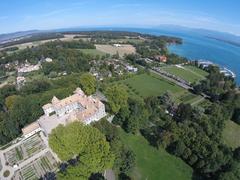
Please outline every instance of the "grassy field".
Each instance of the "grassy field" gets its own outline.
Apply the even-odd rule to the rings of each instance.
[[[118,82],[119,83],[126,85],[131,96],[139,96],[143,98],[149,97],[152,96],[158,96],[162,95],[166,92],[170,92],[173,96],[177,104],[182,102],[197,105],[199,100],[200,101],[201,97],[193,94],[184,89],[177,85],[163,78],[156,74],[151,73],[149,76],[149,74],[145,74],[137,75],[131,78]]]
[[[208,75],[208,72],[205,71],[201,69],[194,66],[188,65],[184,66],[185,69],[192,71],[196,73],[205,77]]]
[[[191,83],[200,81],[200,80],[204,79],[207,74],[208,73],[198,68],[191,66],[183,66],[182,68],[175,66],[165,66],[160,69],[162,69],[167,72],[169,72],[169,73],[179,77]]]
[[[130,90],[131,90],[137,94],[142,97],[157,96],[161,95],[168,91],[172,92],[175,95],[185,90],[178,86],[173,83],[166,80],[157,75],[153,74],[150,75],[146,74],[140,74],[142,75],[137,75],[131,78],[121,81],[120,82],[128,86]]]
[[[232,121],[231,122],[230,120],[226,122],[226,126],[223,132],[223,137],[224,143],[231,147],[235,149],[235,148],[240,147],[240,125],[237,124]]]
[[[121,130],[121,137],[125,144],[129,146],[130,149],[132,149],[136,156],[136,167],[132,173],[133,179],[152,180],[190,180],[192,176],[192,169],[180,159],[167,153],[164,149],[158,149],[151,147],[148,143],[142,136],[138,135],[127,134]]]
[[[185,91],[181,94],[178,94],[178,96],[176,100],[177,103],[181,103],[182,102],[188,104],[188,103],[194,106],[198,105],[199,104],[204,100],[201,96],[193,94],[187,91]]]
[[[90,54],[94,56],[98,56],[96,55],[102,56],[107,54],[103,52],[96,49],[79,49],[80,51],[86,54]]]

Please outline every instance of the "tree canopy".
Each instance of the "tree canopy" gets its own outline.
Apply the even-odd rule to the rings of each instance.
[[[110,146],[105,137],[99,130],[93,127],[84,125],[78,122],[74,122],[64,126],[60,125],[52,131],[49,137],[49,145],[62,161],[68,161],[72,159],[78,159],[74,166],[70,166],[63,172],[59,172],[59,177],[63,179],[85,179],[89,178],[92,173],[101,172],[113,166],[114,159],[114,155],[110,152]]]
[[[126,106],[127,105],[128,95],[127,91],[125,86],[121,85],[114,85],[107,88],[105,93],[107,97],[108,101],[108,103],[113,113],[117,113],[121,108]]]
[[[87,95],[91,95],[91,94],[95,93],[96,89],[96,78],[89,73],[85,73],[81,75],[80,80],[80,84],[83,90]]]

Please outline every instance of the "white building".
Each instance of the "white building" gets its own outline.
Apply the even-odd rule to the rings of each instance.
[[[22,76],[18,76],[16,79],[17,87],[19,89],[25,84],[26,80],[26,78]]]
[[[122,45],[120,44],[113,44],[114,47],[122,47]]]
[[[78,88],[74,91],[73,95],[61,100],[54,96],[51,102],[43,106],[44,115],[37,120],[37,122],[41,128],[46,134],[50,134],[52,129],[56,128],[59,124],[65,125],[71,122],[75,121],[79,121],[84,123],[85,124],[89,124],[92,122],[97,121],[101,119],[106,116],[105,107],[105,105],[98,99],[91,96],[86,96],[83,91],[79,88]]]
[[[31,124],[27,126],[22,129],[22,132],[24,136],[24,138],[27,138],[35,134],[36,133],[41,131],[41,129],[38,123],[39,122],[33,122],[35,123],[31,123]]]
[[[131,66],[127,65],[126,67],[129,72],[137,72],[138,70],[138,68]]]
[[[51,62],[54,61],[50,58],[46,58],[45,61],[47,62]]]
[[[39,70],[41,66],[41,64],[39,63],[35,65],[31,65],[27,63],[17,69],[18,73],[20,73],[21,74],[30,72]]]

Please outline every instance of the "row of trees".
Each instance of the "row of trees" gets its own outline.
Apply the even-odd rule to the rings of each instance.
[[[120,137],[119,130],[117,127],[110,123],[105,119],[101,119],[103,120],[94,123],[93,126],[100,130],[106,137],[106,139],[109,143],[112,151],[115,157],[115,160],[113,165],[113,169],[115,173],[119,178],[120,179],[125,180],[129,175],[135,166],[135,154],[128,148],[126,144],[123,143]]]
[[[66,71],[71,70],[75,72],[77,68],[82,69],[86,66],[86,61],[91,59],[91,55],[87,55],[82,53],[77,49],[95,49],[95,48],[94,44],[80,40],[78,41],[65,42],[56,40],[56,41],[46,43],[42,45],[40,45],[36,47],[27,48],[10,54],[9,55],[5,54],[4,58],[1,60],[0,64],[4,64],[13,62],[17,60],[20,62],[18,63],[24,63],[26,59],[27,60],[31,63],[36,64],[40,60],[47,57],[50,57],[56,61],[55,63],[59,66],[57,67],[63,69],[64,66],[66,69]],[[79,66],[80,62],[83,66],[84,67]]]

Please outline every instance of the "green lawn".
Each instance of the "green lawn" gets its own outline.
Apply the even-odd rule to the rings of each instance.
[[[192,169],[185,163],[180,159],[168,153],[163,149],[157,149],[149,145],[147,141],[143,137],[139,135],[135,135],[124,133],[126,132],[121,131],[121,137],[124,143],[132,149],[136,156],[136,166],[132,174],[133,179],[152,180],[190,180],[192,176]]]
[[[183,68],[178,67],[173,65],[169,66],[165,66],[160,69],[162,69],[167,72],[174,75],[179,77],[191,83],[197,82],[203,79],[204,79],[207,74],[208,73],[196,67],[190,66],[183,66]]]
[[[204,100],[201,96],[197,95],[191,93],[186,91],[187,92],[183,92],[185,93],[181,95],[179,93],[179,96],[177,100],[179,101],[176,101],[180,103],[181,102],[188,104],[188,103],[193,105],[197,105],[199,104]]]
[[[194,72],[205,77],[208,75],[208,72],[205,71],[197,67],[189,65],[185,65],[187,66],[184,66],[184,68]]]
[[[128,86],[130,90],[131,90],[137,94],[142,97],[157,96],[161,95],[168,91],[172,92],[175,95],[185,90],[178,86],[173,83],[166,80],[157,75],[153,74],[150,75],[146,74],[140,74],[142,75],[137,75],[131,78],[121,81],[119,82],[123,83]]]
[[[235,148],[240,147],[240,125],[237,124],[232,121],[231,122],[230,120],[226,122],[226,126],[223,132],[223,137],[224,143],[231,147],[235,149]]]
[[[105,55],[107,54],[103,52],[96,49],[79,49],[80,51],[86,54],[90,54],[94,56],[98,55],[101,56]]]

